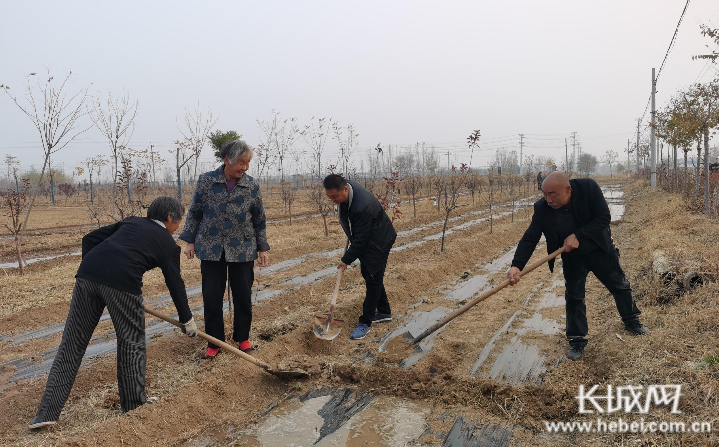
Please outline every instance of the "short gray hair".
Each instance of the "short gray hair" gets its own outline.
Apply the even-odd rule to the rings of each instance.
[[[148,206],[147,217],[158,221],[165,222],[168,220],[168,215],[172,217],[175,222],[179,222],[182,218],[184,213],[184,208],[177,199],[167,196],[159,196]]]
[[[234,164],[238,159],[247,154],[252,158],[253,154],[253,149],[243,140],[238,139],[227,142],[221,147],[220,152],[220,157],[223,161],[226,157],[230,164]]]

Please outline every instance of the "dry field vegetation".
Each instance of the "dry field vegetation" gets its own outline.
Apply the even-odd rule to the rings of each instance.
[[[318,341],[312,334],[312,315],[326,313],[334,282],[333,277],[290,288],[283,281],[334,266],[336,258],[310,257],[286,270],[256,276],[258,287],[280,287],[284,292],[256,303],[251,340],[257,348],[255,355],[269,363],[300,366],[310,373],[309,380],[284,382],[229,354],[223,354],[208,365],[198,365],[205,343],[182,336],[179,331],[154,337],[148,345],[147,392],[160,400],[128,414],[120,413],[114,355],[109,355],[80,370],[70,398],[56,427],[32,434],[26,424],[34,417],[46,378],[8,383],[14,367],[0,371],[0,385],[10,385],[1,393],[0,436],[3,445],[232,445],[232,431],[258,420],[259,414],[283,396],[316,388],[343,387],[409,399],[426,409],[432,430],[419,441],[426,445],[442,445],[437,433],[449,431],[455,416],[464,415],[466,420],[505,424],[513,429],[512,442],[518,445],[677,445],[707,446],[719,444],[717,434],[689,435],[545,434],[543,421],[588,420],[577,415],[577,385],[683,384],[682,415],[672,415],[661,410],[649,415],[627,415],[626,419],[710,421],[718,428],[719,365],[715,364],[719,331],[718,285],[714,282],[686,291],[667,288],[651,270],[654,250],[663,249],[677,271],[700,268],[709,278],[719,273],[719,222],[686,212],[681,196],[648,190],[642,181],[623,184],[627,213],[612,229],[626,274],[631,281],[651,335],[636,338],[623,331],[611,295],[590,275],[586,291],[591,340],[582,361],[551,364],[542,378],[542,385],[506,386],[490,379],[472,378],[467,374],[482,348],[516,310],[538,282],[547,281],[551,273],[543,266],[524,278],[516,287],[504,289],[448,325],[435,339],[433,349],[413,366],[403,370],[396,363],[412,351],[404,342],[391,343],[387,352],[378,353],[379,339],[399,326],[402,317],[417,311],[458,305],[443,298],[442,287],[513,249],[530,221],[532,209],[523,209],[495,221],[492,235],[486,222],[448,235],[443,254],[438,239],[391,254],[385,281],[396,321],[374,325],[367,339],[352,342],[348,337],[359,315],[365,287],[358,268],[349,269],[342,283],[336,315],[348,324],[333,342]],[[0,275],[0,335],[11,336],[65,321],[80,256],[72,256],[31,264],[23,277],[11,269]],[[311,216],[294,222],[280,221],[267,226],[272,264],[313,253],[340,248],[345,238],[334,216],[329,216],[330,236],[324,237],[321,220],[306,201],[293,205],[293,214]],[[81,236],[91,228],[85,207],[42,207],[34,213],[26,249],[27,254],[78,252]],[[425,226],[444,218],[429,199],[418,204],[416,219],[410,202],[402,204],[403,217],[394,223],[398,231],[424,227],[397,240],[396,247],[441,232],[441,225]],[[0,336],[0,364],[58,347],[60,332],[10,346],[8,339]],[[474,206],[468,196],[462,196],[451,227],[486,215],[470,213],[487,209],[485,192]],[[561,333],[537,338],[537,344],[552,360],[561,357],[567,345]],[[148,302],[167,292],[160,271],[146,273],[143,294]],[[200,284],[199,261],[182,259],[183,274],[187,287]],[[267,194],[265,200],[270,221],[284,218],[280,200]],[[0,240],[0,257],[12,261],[12,241]],[[95,337],[113,332],[109,321],[99,324]],[[358,361],[367,350],[378,358],[373,364]],[[202,303],[200,294],[190,298],[191,307]],[[507,203],[508,197],[496,195],[495,204]],[[490,278],[495,283],[502,281],[501,271]],[[544,255],[543,248],[536,251],[533,261]],[[157,308],[172,314],[172,305]]]

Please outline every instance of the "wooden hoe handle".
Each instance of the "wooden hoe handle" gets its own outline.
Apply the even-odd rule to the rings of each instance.
[[[411,340],[410,345],[416,344],[437,330],[485,299],[489,297],[510,284],[509,279],[506,279],[495,287],[476,298],[470,301],[463,306],[436,323],[428,328],[419,335]],[[560,254],[564,252],[564,246],[555,251],[522,270],[519,274],[520,278],[538,267],[555,258]]]
[[[336,284],[333,293],[331,301],[330,309],[328,317],[328,321],[327,323],[328,327],[333,318],[336,302],[340,286],[343,273],[343,269],[338,269],[338,272],[336,280]],[[345,244],[344,253],[346,253],[349,245],[349,238],[347,238]]]
[[[229,344],[198,330],[197,335],[202,338],[233,353],[254,364],[261,367],[267,371],[271,370],[271,366],[252,356]],[[178,321],[164,314],[151,309],[145,306],[144,309],[147,313],[152,315],[176,326],[182,328],[182,324]]]

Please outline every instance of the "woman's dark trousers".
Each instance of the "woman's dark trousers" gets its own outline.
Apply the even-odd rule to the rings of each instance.
[[[223,314],[224,296],[226,288],[226,283],[229,276],[230,288],[232,292],[234,311],[232,339],[237,342],[248,340],[252,321],[252,305],[251,296],[254,277],[254,261],[244,262],[225,262],[224,253],[219,261],[201,261],[202,288],[204,306],[205,328],[206,333],[220,340],[225,342],[225,334]],[[212,343],[208,343],[210,347],[219,348]]]

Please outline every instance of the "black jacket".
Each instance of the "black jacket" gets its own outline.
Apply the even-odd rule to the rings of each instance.
[[[577,227],[574,233],[581,245],[583,240],[592,239],[605,252],[609,252],[613,247],[610,227],[611,217],[608,205],[598,184],[593,179],[574,179],[569,181],[572,188],[570,202],[572,211]],[[558,240],[553,227],[554,217],[552,208],[547,204],[546,200],[542,198],[534,204],[534,214],[530,225],[519,242],[511,265],[522,270],[530,258],[543,233],[546,239],[547,253],[552,253],[561,247],[564,241]],[[554,262],[553,260],[549,262],[549,269],[553,270]]]
[[[90,280],[135,295],[141,295],[143,273],[156,267],[161,267],[169,291],[177,310],[181,322],[188,322],[192,316],[188,305],[185,285],[180,272],[180,260],[181,250],[168,231],[149,218],[130,217],[122,221],[103,227],[84,236],[82,240],[82,261],[75,277]]]
[[[338,212],[341,226],[350,239],[351,245],[342,258],[342,262],[350,264],[357,258],[372,273],[378,271],[383,265],[396,238],[396,232],[390,219],[375,196],[359,184],[353,181],[348,181],[352,188],[353,194],[351,207],[346,203],[340,204]]]

